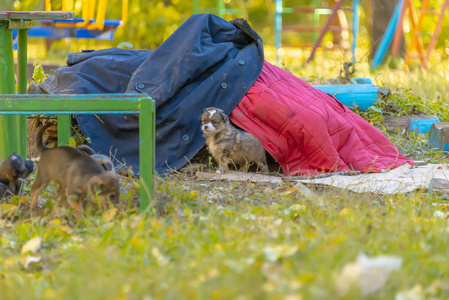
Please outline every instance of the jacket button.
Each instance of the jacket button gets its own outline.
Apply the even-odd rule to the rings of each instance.
[[[240,66],[241,66],[245,65],[245,61],[243,60],[241,60],[238,62]]]
[[[188,141],[189,139],[189,137],[186,133],[184,136],[183,134],[183,139],[184,141]]]
[[[225,89],[227,88],[227,83],[226,82],[222,82],[221,85],[222,88]]]
[[[145,84],[144,83],[141,83],[137,84],[137,87],[140,89],[144,89],[145,88]]]

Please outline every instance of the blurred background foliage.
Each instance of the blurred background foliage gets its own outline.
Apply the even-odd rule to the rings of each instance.
[[[129,19],[125,26],[116,30],[113,41],[105,41],[82,39],[67,39],[48,41],[41,39],[30,39],[31,46],[29,56],[33,58],[53,60],[58,62],[66,58],[68,52],[74,52],[86,49],[96,49],[116,46],[122,42],[127,42],[133,45],[135,49],[155,49],[177,29],[193,12],[193,1],[171,0],[129,0]],[[246,18],[263,39],[265,47],[274,47],[274,0],[223,0],[227,8],[245,9],[245,13],[224,16],[228,20],[238,17]],[[361,21],[359,47],[362,51],[362,55],[370,51],[369,38],[373,3],[381,0],[361,0]],[[0,10],[44,10],[44,0],[1,0]],[[438,42],[437,47],[441,52],[440,56],[444,58],[449,55],[449,19],[446,15]],[[311,33],[287,33],[282,36],[286,44],[312,43]],[[311,6],[319,1],[320,6],[330,6],[335,0],[284,0],[284,7]],[[429,42],[437,21],[438,16],[430,16],[425,18],[423,32],[423,38],[425,43]],[[312,24],[313,14],[293,14],[284,16],[285,23]],[[107,19],[121,19],[121,0],[108,0]],[[210,8],[216,6],[217,0],[198,0],[199,8]],[[431,0],[431,6],[439,11],[444,0]],[[81,0],[75,0],[75,13],[80,17]],[[410,32],[410,24],[408,20],[404,24],[406,40]],[[61,7],[61,0],[52,0],[52,6],[55,10]],[[330,33],[325,36],[325,42],[334,40]],[[352,12],[347,14],[348,23],[351,27]],[[415,7],[419,8],[422,0],[414,0]],[[344,4],[349,7],[353,4],[349,0]],[[322,17],[319,23],[324,24],[326,18]],[[390,0],[394,3],[399,0]],[[37,48],[32,48],[34,43]]]

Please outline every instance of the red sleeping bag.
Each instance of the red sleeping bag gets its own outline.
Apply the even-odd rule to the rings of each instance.
[[[288,72],[265,61],[262,72],[254,84],[232,112],[229,118],[233,123],[252,134],[261,141],[264,147],[278,162],[286,175],[313,174],[353,170],[377,172],[383,169],[397,167],[405,163],[413,165],[413,161],[403,156],[390,140],[385,137],[380,131],[342,104],[332,96],[315,88]]]

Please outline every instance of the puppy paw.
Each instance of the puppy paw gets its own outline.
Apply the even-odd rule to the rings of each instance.
[[[217,171],[216,169],[216,173],[219,174],[223,174],[226,172],[223,170],[218,169]]]

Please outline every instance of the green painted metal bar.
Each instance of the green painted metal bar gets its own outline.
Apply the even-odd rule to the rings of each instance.
[[[18,29],[18,45],[17,80],[17,90],[18,94],[27,94],[27,29]],[[23,157],[27,157],[27,121],[26,116],[21,116],[19,115],[14,118],[16,118],[16,122],[18,138],[18,144],[13,147],[17,147],[17,153]]]
[[[0,100],[5,100],[0,102],[0,110],[5,111],[11,111],[12,107],[27,114],[33,114],[37,111],[56,112],[60,112],[64,114],[71,114],[71,111],[76,111],[79,113],[93,113],[101,110],[104,113],[119,113],[123,112],[132,113],[139,111],[139,105],[138,98],[126,98],[122,99],[118,98],[113,98],[89,97],[85,95],[81,97],[69,97],[69,95],[63,99],[57,98],[47,98],[42,95],[34,95],[38,97],[12,97],[10,95],[0,97]],[[106,106],[104,105],[105,101],[109,104]],[[13,101],[19,99],[21,101]],[[87,99],[90,101],[82,101]],[[74,98],[78,101],[73,101]]]
[[[9,29],[9,20],[0,20],[0,90],[0,94],[15,94],[16,92],[15,88],[14,71],[13,51],[12,40],[12,33]],[[18,134],[15,119],[16,121],[16,116],[0,116],[0,160],[4,159],[13,152],[18,150],[13,146],[18,144]]]
[[[223,0],[217,0],[217,15],[222,18],[224,18],[226,13],[225,4]]]
[[[239,14],[246,15],[246,10],[244,9],[239,9],[229,8],[225,8],[224,10],[224,14]]]
[[[216,7],[200,7],[199,0],[194,0],[193,2],[193,6],[192,10],[193,14],[204,13],[212,13],[217,15],[223,18],[228,14],[232,14],[233,15],[237,14],[241,14],[247,17],[247,13],[245,9],[240,9],[226,8],[226,4],[225,1],[221,0],[216,0]]]
[[[155,144],[154,142],[155,138],[154,129],[155,131],[154,118],[154,108],[151,102],[147,101],[140,101],[140,108],[139,127],[140,135],[139,148],[140,170],[140,211],[142,212],[148,208],[152,197],[151,192],[153,189],[153,175],[155,155]],[[145,140],[141,137],[147,138]]]
[[[57,126],[58,142],[58,146],[68,146],[70,142],[71,128],[71,114],[66,114],[62,115],[58,115],[57,120]]]
[[[194,0],[193,3],[193,14],[198,14],[199,12],[199,0]]]
[[[18,68],[18,83],[17,90],[19,94],[27,94],[27,29],[18,29],[18,63],[17,61]]]
[[[126,99],[126,100],[130,99],[134,99],[134,101],[138,101],[140,94],[130,93],[126,94],[116,93],[112,93],[110,94],[64,94],[64,99],[104,99],[121,100]],[[8,98],[15,99],[13,98],[28,99],[34,99],[38,98],[47,99],[61,99],[61,94],[37,94],[17,95],[13,94],[5,95],[0,94],[0,98]],[[99,97],[94,97],[96,95]]]
[[[117,98],[117,95],[105,94],[92,94],[90,95],[5,95],[0,96],[0,115],[7,114],[25,114],[42,112],[48,115],[49,109],[56,114],[83,114],[92,113],[99,114],[112,112],[111,107],[113,107],[113,111],[122,112],[126,112],[131,110],[140,113],[139,143],[140,171],[140,186],[141,190],[140,205],[140,210],[143,211],[147,209],[153,198],[153,175],[155,163],[155,103],[150,97],[139,94],[132,96],[126,93],[123,98]],[[9,140],[10,136],[5,139]],[[122,107],[118,107],[121,103]]]
[[[0,56],[0,83],[1,81],[0,90],[1,93],[15,93],[14,80],[14,69],[12,41],[12,32],[8,28],[9,21],[5,20],[6,21],[0,21],[0,43],[1,47]],[[9,44],[12,47],[8,47]]]

